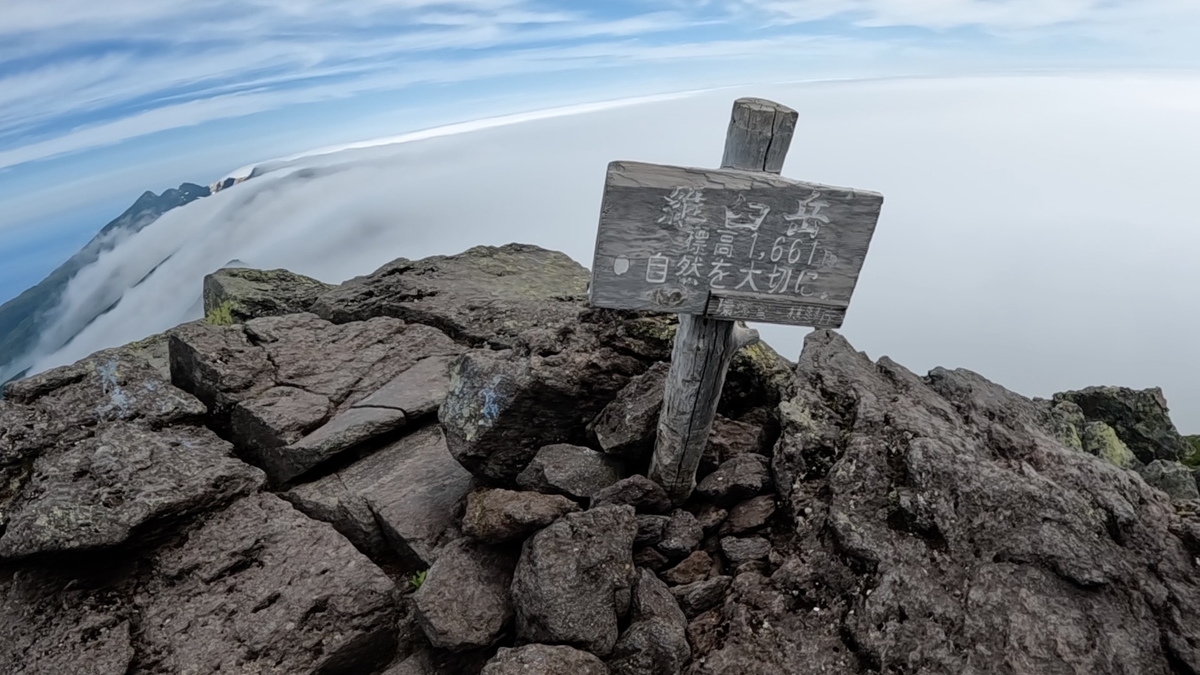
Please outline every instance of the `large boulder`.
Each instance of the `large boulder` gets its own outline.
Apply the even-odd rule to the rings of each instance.
[[[1138,471],[1146,483],[1161,490],[1173,499],[1200,499],[1200,493],[1192,469],[1177,462],[1169,462],[1162,460],[1156,460]]]
[[[452,365],[450,390],[439,413],[452,453],[468,469],[482,480],[501,486],[511,486],[541,448],[554,444],[579,442],[585,439],[587,424],[630,379],[646,369],[640,360],[607,347],[563,351],[553,355],[524,357],[509,353],[474,352],[463,355]]]
[[[1196,523],[1135,475],[1061,443],[1051,427],[1046,406],[1007,391],[971,372],[939,370],[922,379],[884,357],[874,363],[833,332],[818,330],[807,338],[789,398],[782,404],[783,436],[775,449],[773,472],[795,527],[785,538],[771,538],[770,560],[787,561],[770,579],[753,570],[738,574],[707,623],[722,637],[694,653],[697,675],[736,672],[997,672],[1168,673],[1200,669],[1200,654],[1192,647],[1200,636],[1200,586],[1195,573]],[[680,601],[699,590],[675,588]]]
[[[1161,389],[1155,388],[1140,391],[1122,387],[1090,387],[1083,390],[1059,393],[1054,396],[1054,401],[1069,401],[1078,405],[1087,419],[1103,422],[1108,425],[1141,462],[1148,464],[1157,459],[1178,461],[1188,456],[1192,449],[1186,440],[1176,429],[1170,418],[1166,399]]]
[[[258,489],[263,483],[262,473],[233,457],[232,448],[207,429],[194,425],[206,410],[199,400],[165,382],[160,372],[135,350],[122,348],[102,351],[77,363],[7,385],[0,407],[0,558],[88,552],[134,543],[152,530],[172,525]]]
[[[426,569],[436,562],[438,549],[454,537],[457,517],[461,512],[461,505],[471,488],[471,476],[450,456],[440,429],[434,425],[404,437],[363,459],[318,480],[298,486],[282,496],[310,517],[330,523],[361,550],[377,558],[393,554],[411,569]]]
[[[512,588],[513,599],[516,609],[518,638],[522,641],[572,645],[603,657],[611,651],[618,638],[618,621],[628,611],[634,574],[632,548],[637,529],[633,508],[627,506],[598,507],[585,512],[569,514],[539,532],[526,542],[516,568]]]
[[[203,282],[203,303],[205,315],[211,323],[242,323],[255,318],[308,312],[319,295],[332,289],[332,285],[282,269],[265,270],[237,267],[227,267],[206,276]]]
[[[513,614],[510,592],[514,560],[500,551],[466,539],[461,539],[446,546],[413,597],[417,620],[431,644],[436,648],[459,651],[488,647],[498,642],[503,635]]]
[[[147,554],[140,565],[94,557],[85,566],[29,568],[0,575],[0,672],[27,675],[82,673],[86,675],[201,675],[212,673],[325,675],[375,671],[387,663],[396,647],[399,613],[393,581],[328,526],[308,519],[275,496],[260,493],[236,501],[181,537]]]
[[[355,278],[320,296],[312,311],[333,322],[344,323],[385,316],[438,327],[457,339],[479,346],[511,347],[520,334],[535,329],[557,330],[574,322],[581,310],[590,274],[566,255],[532,246],[512,244],[501,247],[476,247],[454,256],[436,256],[417,261],[397,259],[368,276]]]
[[[262,494],[241,500],[191,533],[184,544],[159,551],[152,560],[153,573],[133,593],[133,604],[138,609],[141,671],[198,675],[216,672],[277,672],[298,673],[367,672],[386,663],[395,644],[397,611],[392,580],[327,525],[309,520],[275,496]]]

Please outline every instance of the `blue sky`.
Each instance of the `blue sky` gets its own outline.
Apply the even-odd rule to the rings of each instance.
[[[4,0],[0,16],[0,302],[38,280],[147,188],[158,192],[184,181],[209,182],[242,165],[310,148],[505,113],[619,97],[758,82],[1079,69],[1191,69],[1200,64],[1200,3],[1190,0],[625,0],[586,3],[542,0],[356,0],[348,3],[307,0],[176,1]]]

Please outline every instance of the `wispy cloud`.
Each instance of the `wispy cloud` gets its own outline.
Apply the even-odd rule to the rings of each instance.
[[[1137,41],[1145,53],[1197,54],[1184,26],[1200,27],[1200,9],[1193,0],[734,0],[646,0],[618,3],[579,3],[562,0],[214,0],[145,2],[141,0],[5,0],[0,31],[0,167],[125,140],[138,135],[300,103],[397,89],[425,82],[487,80],[530,73],[638,66],[628,77],[645,77],[649,66],[692,60],[691,80],[680,87],[704,83],[705,71],[729,56],[755,55],[782,71],[789,43],[813,47],[812,38],[843,41],[852,46],[836,56],[863,61],[850,52],[890,51],[876,62],[877,68],[894,68],[914,51],[935,46],[945,31],[979,29],[1014,40],[1065,30],[1101,43]],[[896,35],[884,29],[901,27],[929,31],[928,35]],[[947,49],[962,51],[961,39]]]

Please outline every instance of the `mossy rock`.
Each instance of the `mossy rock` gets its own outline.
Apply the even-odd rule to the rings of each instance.
[[[228,325],[244,322],[254,318],[300,313],[309,311],[319,295],[334,287],[311,278],[284,270],[260,270],[248,268],[224,268],[204,278],[203,293],[206,322],[215,325]]]
[[[1121,468],[1131,469],[1141,464],[1133,453],[1110,426],[1102,422],[1089,422],[1084,428],[1081,440],[1083,450]]]

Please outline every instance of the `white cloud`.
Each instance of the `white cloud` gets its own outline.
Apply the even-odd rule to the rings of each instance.
[[[888,200],[844,331],[856,346],[876,357],[887,354],[919,372],[934,366],[968,367],[1030,396],[1099,383],[1163,387],[1181,428],[1200,432],[1200,380],[1194,376],[1200,327],[1192,295],[1200,283],[1200,229],[1194,226],[1195,157],[1200,153],[1200,77],[1099,76],[846,82],[758,87],[746,93],[774,98],[803,111],[785,176],[882,191]],[[393,258],[457,252],[474,245],[524,241],[564,251],[586,264],[590,261],[605,165],[616,158],[710,167],[718,162],[730,101],[742,92],[725,91],[312,157],[293,164],[314,169],[313,173],[272,173],[172,212],[104,257],[71,283],[63,322],[87,304],[122,298],[114,311],[93,322],[68,348],[38,361],[42,369],[167,328],[195,315],[202,275],[234,258],[265,268],[284,267],[333,282],[368,272]],[[805,330],[764,326],[766,340],[795,359]],[[145,283],[127,288],[171,253]]]

